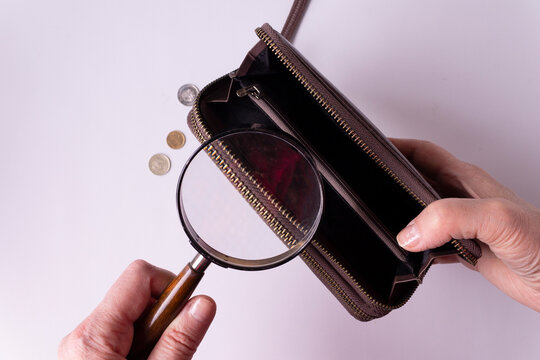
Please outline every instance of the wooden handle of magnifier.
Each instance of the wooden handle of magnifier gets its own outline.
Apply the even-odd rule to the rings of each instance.
[[[195,270],[192,266],[193,262],[187,264],[179,274],[168,286],[153,306],[145,311],[139,319],[134,323],[134,336],[131,348],[129,353],[126,359],[133,360],[146,359],[161,336],[167,327],[180,312],[188,300],[204,274],[204,269],[200,270]]]

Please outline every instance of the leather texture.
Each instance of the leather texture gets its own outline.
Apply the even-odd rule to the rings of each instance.
[[[311,0],[295,0],[290,10],[289,14],[283,27],[281,33],[285,38],[291,42],[293,42],[295,36],[300,24],[302,19],[304,16],[310,1]]]

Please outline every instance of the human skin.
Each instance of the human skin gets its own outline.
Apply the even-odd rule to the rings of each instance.
[[[478,239],[482,250],[482,256],[475,267],[484,277],[509,296],[532,309],[540,312],[540,210],[518,196],[495,180],[481,168],[459,160],[443,148],[429,142],[409,139],[391,139],[396,146],[437,190],[444,197],[449,197],[430,204],[398,234],[397,241],[406,250],[415,252],[437,247],[453,239]]]
[[[172,273],[154,266],[142,260],[137,260],[128,266],[110,289],[103,300],[89,316],[61,341],[58,351],[58,359],[125,359],[130,349],[133,336],[133,324],[149,304],[154,303],[159,295],[176,276]],[[148,359],[153,360],[180,360],[191,359],[212,321],[216,311],[216,304],[212,299],[206,296],[196,296],[190,300],[165,331],[151,353]]]

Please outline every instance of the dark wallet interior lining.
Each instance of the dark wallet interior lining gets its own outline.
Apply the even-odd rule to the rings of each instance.
[[[396,183],[348,137],[321,107],[274,57],[264,50],[255,60],[247,75],[240,80],[244,83],[258,83],[262,88],[263,93],[273,100],[280,99],[279,107],[284,116],[291,118],[301,131],[346,180],[349,185],[355,190],[394,236],[421,210],[421,206]],[[384,303],[391,305],[401,302],[416,286],[416,281],[407,281],[394,288],[395,280],[408,271],[389,249],[328,184],[325,184],[325,210],[321,224],[315,237],[351,274],[372,296]],[[207,125],[214,134],[233,129],[260,127],[272,130],[278,130],[270,119],[247,97],[238,98],[234,92],[242,86],[237,82],[225,76],[201,94],[200,107]],[[408,261],[416,275],[429,256],[423,253],[414,254],[408,253]]]

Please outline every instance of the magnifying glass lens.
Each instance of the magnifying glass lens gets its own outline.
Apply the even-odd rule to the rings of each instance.
[[[182,223],[194,246],[220,265],[245,269],[267,268],[284,262],[301,251],[316,230],[322,211],[322,188],[319,176],[310,158],[299,145],[292,140],[271,133],[256,131],[242,131],[223,136],[202,146],[193,156],[184,169],[179,185],[179,204]]]

